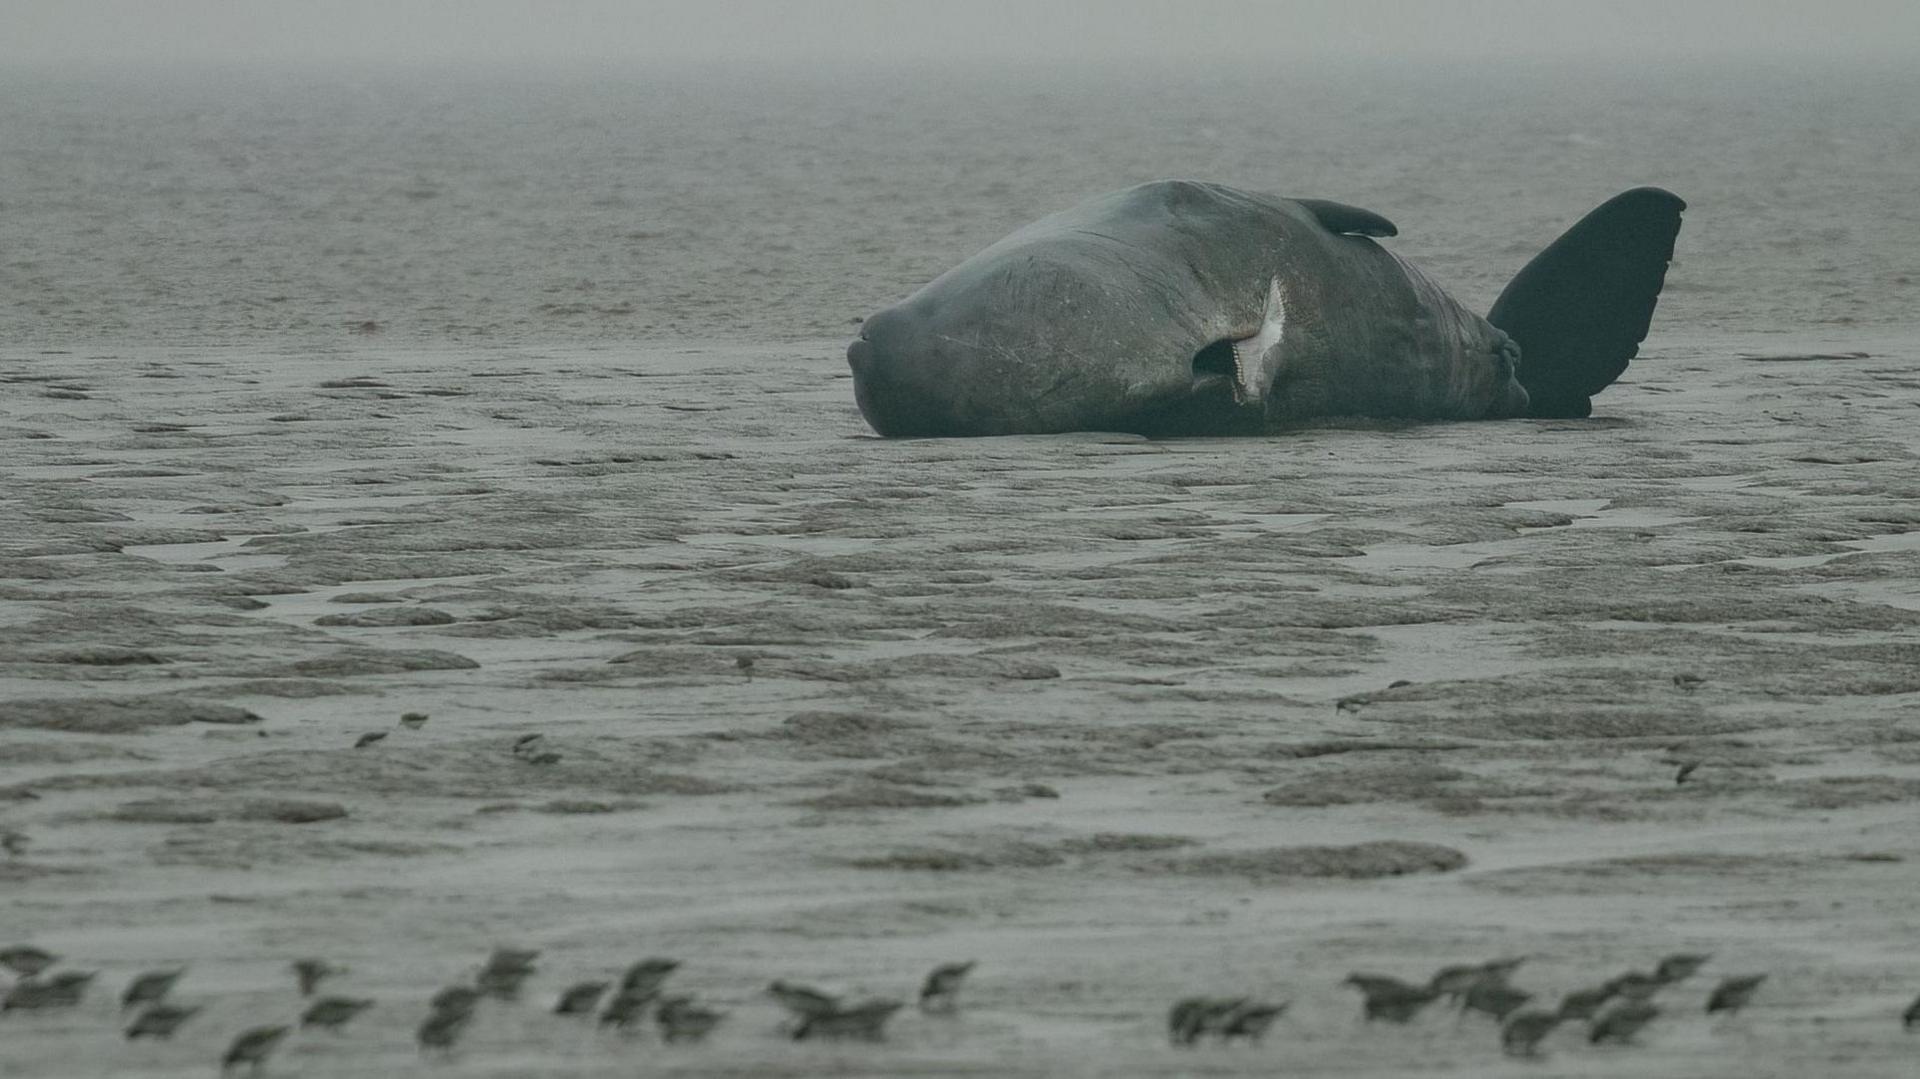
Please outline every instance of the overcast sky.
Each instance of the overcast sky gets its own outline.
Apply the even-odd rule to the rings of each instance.
[[[361,60],[789,58],[843,63],[934,56],[1036,59],[1054,56],[1438,55],[1464,58],[1570,54],[1601,57],[1743,54],[1920,56],[1920,0],[1041,0],[0,0],[0,62]]]

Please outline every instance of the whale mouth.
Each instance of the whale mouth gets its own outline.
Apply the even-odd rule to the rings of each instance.
[[[1195,354],[1191,362],[1193,383],[1190,391],[1195,394],[1208,393],[1230,388],[1235,406],[1242,406],[1261,400],[1262,394],[1259,385],[1259,367],[1263,352],[1257,348],[1250,348],[1247,340],[1224,338],[1209,344]]]
[[[1232,386],[1237,403],[1242,393],[1243,366],[1232,340],[1223,338],[1207,345],[1193,356],[1191,363],[1193,381],[1191,389],[1196,395]]]
[[[1235,404],[1242,407],[1262,404],[1274,378],[1271,360],[1277,356],[1276,349],[1284,341],[1287,319],[1286,305],[1280,278],[1269,278],[1259,324],[1252,334],[1215,343],[1227,345],[1231,360],[1231,382]]]

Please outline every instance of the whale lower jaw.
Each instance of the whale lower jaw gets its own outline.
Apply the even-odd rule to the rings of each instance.
[[[1242,406],[1263,403],[1278,366],[1278,356],[1270,363],[1267,355],[1280,344],[1284,336],[1287,314],[1279,280],[1276,276],[1270,280],[1258,330],[1250,336],[1230,341],[1233,358],[1232,388],[1236,405]]]

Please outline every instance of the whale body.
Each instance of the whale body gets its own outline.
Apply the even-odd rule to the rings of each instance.
[[[1319,199],[1290,199],[1203,182],[1168,179],[1104,195],[1021,228],[865,322],[848,351],[859,409],[877,433],[894,437],[980,436],[1108,430],[1160,435],[1262,434],[1308,418],[1344,415],[1446,420],[1589,415],[1590,398],[1623,373],[1647,332],[1686,204],[1658,187],[1631,189],[1591,212],[1518,274],[1485,317],[1467,309],[1413,265],[1376,241],[1398,233],[1391,221],[1367,210]]]

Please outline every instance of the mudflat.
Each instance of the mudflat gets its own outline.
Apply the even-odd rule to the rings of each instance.
[[[1898,1021],[1920,984],[1912,951],[1920,813],[1920,342],[1896,335],[1734,337],[1660,335],[1586,421],[1321,425],[1270,438],[1157,442],[1117,435],[883,442],[860,423],[838,341],[618,349],[135,349],[0,354],[0,824],[25,840],[0,862],[9,937],[103,974],[78,1009],[0,1015],[0,1070],[23,1075],[204,1075],[237,1032],[300,1014],[289,961],[317,955],[348,969],[327,988],[377,1001],[340,1033],[296,1031],[269,1074],[1474,1075],[1507,1070],[1492,1021],[1434,1008],[1407,1026],[1362,1022],[1350,971],[1424,980],[1441,965],[1525,955],[1512,981],[1542,1004],[1677,951],[1712,954],[1632,1046],[1589,1048],[1580,1023],[1549,1034],[1527,1075],[1910,1075],[1919,1046]],[[728,1014],[704,1044],[668,1046],[548,1014],[562,989],[652,954],[681,960],[671,984]],[[777,979],[908,1001],[934,965],[977,959],[954,1016],[901,1012],[883,1044],[792,1042],[766,986]],[[542,951],[518,1004],[487,1000],[449,1062],[421,1059],[413,1039],[435,989],[468,978],[497,944]],[[1195,994],[1292,1002],[1259,1045],[1169,1047],[1167,1009]],[[173,998],[207,1006],[168,1042],[124,1042],[117,994],[139,972],[187,963]],[[1744,1012],[1710,1020],[1703,1005],[1721,976],[1770,975]]]

